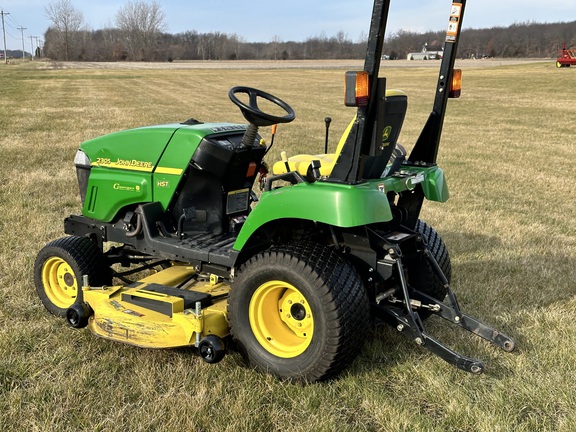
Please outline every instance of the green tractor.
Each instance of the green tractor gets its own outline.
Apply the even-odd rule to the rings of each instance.
[[[346,105],[356,107],[356,114],[334,154],[284,156],[269,171],[263,159],[268,149],[259,136],[259,128],[293,121],[295,111],[280,98],[254,88],[233,87],[229,98],[238,106],[249,124],[205,123],[192,119],[181,123],[144,127],[107,135],[82,143],[75,157],[82,207],[81,215],[68,216],[63,223],[67,236],[48,243],[38,254],[34,269],[36,288],[44,307],[76,328],[88,327],[95,335],[143,347],[162,348],[193,345],[207,363],[219,362],[229,348],[240,352],[250,365],[284,379],[310,382],[332,377],[349,365],[359,353],[370,323],[387,323],[419,345],[466,372],[482,373],[483,363],[450,350],[426,331],[425,319],[434,314],[511,352],[515,344],[509,337],[462,313],[450,285],[451,270],[448,250],[437,232],[418,217],[424,200],[443,202],[449,198],[445,177],[436,162],[447,99],[457,93],[458,72],[453,69],[466,0],[453,1],[433,109],[409,156],[397,142],[406,111],[407,97],[401,91],[386,90],[386,79],[378,76],[390,0],[375,0],[364,70],[346,73]],[[260,198],[252,190],[258,178],[262,189]]]

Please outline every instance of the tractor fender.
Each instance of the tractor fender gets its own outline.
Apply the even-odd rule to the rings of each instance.
[[[413,190],[421,187],[423,194],[427,200],[439,202],[446,202],[449,198],[449,193],[446,178],[442,169],[435,165],[430,167],[422,168],[416,166],[412,167],[404,167],[402,170],[402,175],[388,177],[376,181],[381,181],[382,187],[388,192],[393,192],[400,193],[407,190]]]
[[[392,219],[391,209],[386,194],[379,190],[377,185],[368,182],[355,185],[348,185],[323,182],[302,183],[289,187],[283,187],[263,193],[259,202],[247,218],[234,244],[234,250],[241,250],[253,234],[261,227],[270,222],[285,219],[302,219],[339,227],[352,227],[388,221]]]
[[[421,184],[426,198],[431,201],[442,202],[446,202],[449,198],[449,193],[446,178],[442,169],[436,166],[426,171],[425,181]]]

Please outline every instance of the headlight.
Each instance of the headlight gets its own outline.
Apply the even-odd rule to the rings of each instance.
[[[90,168],[91,166],[91,162],[89,158],[82,150],[78,150],[75,156],[74,161],[74,162],[77,167],[81,167]]]

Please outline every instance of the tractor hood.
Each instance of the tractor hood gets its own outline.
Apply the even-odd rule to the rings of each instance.
[[[205,138],[226,136],[230,134],[241,135],[246,131],[246,125],[225,123],[210,123],[186,122],[144,127],[109,134],[82,143],[75,158],[83,215],[98,220],[111,221],[122,207],[159,200],[166,209],[194,154]]]
[[[149,172],[153,171],[174,134],[179,131],[179,137],[184,135],[191,146],[189,156],[191,156],[198,144],[205,136],[226,131],[242,131],[246,130],[246,125],[223,123],[198,123],[190,125],[179,123],[142,127],[113,133],[92,139],[81,144],[80,149],[89,157],[92,167],[102,167]]]

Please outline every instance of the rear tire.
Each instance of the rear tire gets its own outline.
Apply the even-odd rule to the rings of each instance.
[[[65,318],[69,307],[81,300],[82,277],[87,274],[89,283],[93,286],[111,285],[111,270],[107,265],[102,252],[95,243],[86,237],[71,236],[58,239],[49,243],[40,250],[36,259],[34,267],[34,276],[36,289],[40,299],[48,311],[57,316]]]
[[[351,265],[332,249],[315,243],[308,243],[300,245],[292,244],[267,250],[252,258],[241,267],[234,281],[228,302],[231,333],[239,350],[251,366],[273,374],[282,379],[310,382],[326,379],[338,373],[351,363],[360,351],[368,325],[370,312],[368,298],[359,275]]]
[[[408,270],[408,274],[409,282],[412,287],[429,295],[440,301],[444,300],[447,294],[448,290],[437,276],[424,255],[420,254],[416,260]],[[451,263],[448,251],[442,239],[435,229],[424,221],[418,220],[415,230],[423,237],[431,254],[438,263],[442,271],[450,283],[451,278]]]

